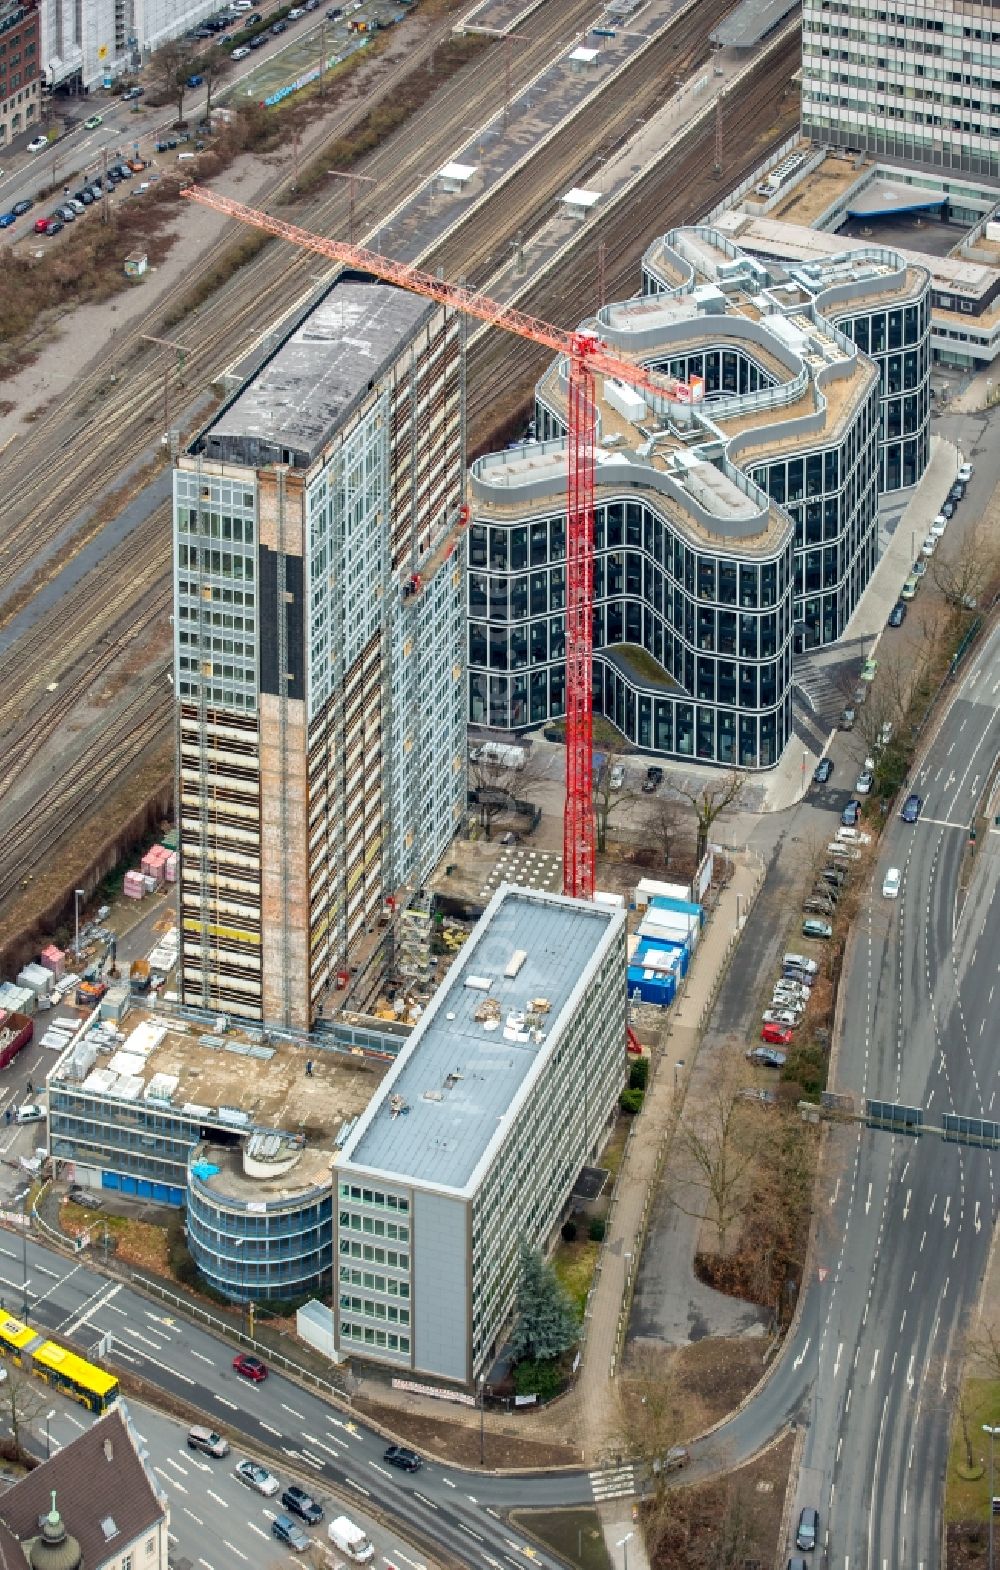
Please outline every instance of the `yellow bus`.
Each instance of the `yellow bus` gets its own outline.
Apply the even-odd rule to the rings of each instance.
[[[100,1415],[115,1405],[120,1394],[119,1382],[117,1378],[55,1342],[44,1338],[29,1326],[4,1313],[0,1318],[0,1354],[9,1357],[15,1364],[29,1368],[51,1386]]]

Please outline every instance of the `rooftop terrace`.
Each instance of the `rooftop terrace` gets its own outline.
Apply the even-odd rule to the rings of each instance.
[[[85,1091],[115,1099],[169,1107],[186,1113],[203,1123],[240,1131],[257,1127],[305,1134],[309,1140],[332,1148],[339,1127],[362,1111],[383,1077],[384,1065],[364,1056],[305,1049],[281,1040],[265,1047],[235,1032],[212,1034],[133,1008],[117,1031],[88,1032],[80,1047],[69,1047],[49,1077],[82,1086]],[[81,1068],[74,1071],[75,1056]]]
[[[623,913],[551,895],[500,886],[373,1101],[348,1140],[336,1167],[383,1174],[390,1181],[422,1183],[457,1190],[466,1188],[493,1142],[502,1138],[504,1124],[553,1049],[573,1011],[576,996],[624,926]]]

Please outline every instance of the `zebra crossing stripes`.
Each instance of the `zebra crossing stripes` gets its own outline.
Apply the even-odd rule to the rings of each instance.
[[[595,1501],[607,1500],[635,1495],[636,1489],[634,1468],[631,1464],[589,1473],[590,1481]]]

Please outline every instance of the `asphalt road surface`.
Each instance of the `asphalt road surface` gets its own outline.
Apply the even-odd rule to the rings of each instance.
[[[700,1449],[695,1471],[743,1460],[789,1420],[806,1427],[796,1505],[820,1509],[820,1545],[814,1563],[844,1570],[932,1570],[940,1556],[943,1481],[961,1348],[959,1331],[977,1297],[996,1217],[995,1153],[925,1132],[920,1139],[855,1125],[832,1131],[828,1189],[819,1196],[818,1244],[798,1321],[773,1374],[756,1399]],[[870,898],[861,915],[848,976],[836,1090],[923,1108],[926,1124],[939,1126],[945,1111],[1000,1121],[1000,1075],[991,1025],[1000,977],[1000,912],[995,901],[1000,863],[1000,832],[991,831],[979,846],[965,902],[957,885],[969,827],[1000,749],[1000,631],[993,631],[965,671],[912,785],[925,799],[918,824],[888,824]],[[889,865],[901,868],[904,882],[897,902],[882,899],[881,880]]]
[[[27,1319],[34,1325],[93,1350],[104,1335],[112,1338],[107,1360],[196,1405],[234,1445],[260,1446],[270,1453],[283,1484],[293,1479],[326,1497],[336,1487],[344,1511],[372,1509],[394,1521],[396,1537],[381,1529],[380,1539],[391,1546],[401,1538],[419,1543],[404,1550],[411,1565],[436,1554],[464,1566],[522,1570],[527,1563],[550,1570],[563,1565],[559,1557],[539,1549],[503,1517],[516,1506],[594,1502],[593,1485],[587,1472],[542,1474],[531,1478],[498,1477],[429,1462],[414,1476],[385,1467],[381,1458],[387,1441],[349,1413],[275,1372],[257,1386],[232,1372],[233,1346],[174,1316],[129,1287],[103,1276],[81,1258],[69,1260],[35,1242],[27,1242]],[[23,1312],[22,1242],[16,1235],[0,1233],[0,1302],[15,1314]],[[209,1569],[222,1570],[225,1556]]]

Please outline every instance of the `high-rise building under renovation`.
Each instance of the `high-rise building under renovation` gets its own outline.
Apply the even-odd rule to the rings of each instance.
[[[464,541],[464,355],[461,323],[442,308],[362,275],[343,272],[317,305],[282,339],[178,460],[174,477],[177,790],[180,843],[181,994],[185,1004],[305,1028],[353,945],[376,923],[386,898],[423,881],[455,833],[465,794],[463,685]]]
[[[802,20],[802,130],[813,141],[944,169],[959,170],[997,178],[1000,169],[997,139],[1000,129],[1000,12],[983,0],[901,0],[887,6],[884,0],[804,0]]]

